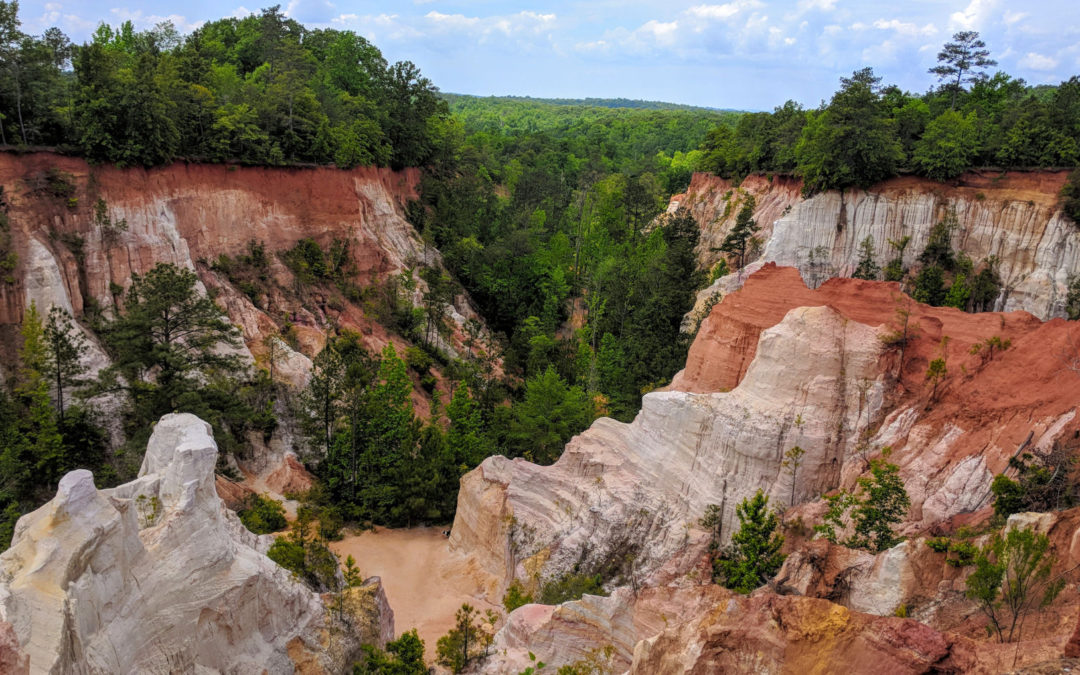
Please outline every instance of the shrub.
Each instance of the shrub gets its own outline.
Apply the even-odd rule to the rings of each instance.
[[[342,529],[344,525],[344,520],[340,509],[334,506],[326,506],[321,509],[319,513],[319,536],[328,541],[338,541],[343,538]]]
[[[849,493],[845,491],[826,497],[829,507],[821,524],[814,526],[814,530],[833,543],[837,543],[840,532],[849,528],[853,530],[852,535],[842,542],[845,546],[881,552],[895,545],[901,540],[893,531],[893,527],[902,521],[907,512],[910,502],[896,465],[886,461],[891,451],[886,446],[881,457],[870,461],[870,476],[859,477],[857,493]]]
[[[256,534],[267,534],[285,529],[287,523],[284,509],[279,502],[257,494],[252,494],[247,497],[243,506],[237,513],[246,528]]]
[[[966,580],[968,597],[976,601],[990,620],[989,630],[997,634],[999,642],[1012,641],[1025,616],[1038,605],[1045,606],[1053,601],[1064,586],[1064,578],[1051,579],[1050,575],[1055,559],[1049,552],[1049,538],[1030,530],[1010,529],[1003,538],[999,533],[979,552],[975,563],[976,569]]]
[[[608,596],[602,585],[603,581],[601,574],[583,574],[576,571],[545,582],[540,591],[540,603],[548,605],[555,605],[574,600],[579,600],[584,594],[603,596]]]
[[[991,483],[991,490],[994,496],[994,511],[999,518],[1005,518],[1014,513],[1029,511],[1043,512],[1068,508],[1080,501],[1074,473],[1076,465],[1075,449],[1056,443],[1049,453],[1038,457],[1028,453],[1009,459],[1009,468],[1016,472],[1016,480],[1000,473]]]
[[[948,537],[937,537],[926,540],[926,545],[932,550],[938,553],[947,553],[950,545],[950,541]]]
[[[1080,225],[1080,169],[1075,169],[1069,176],[1061,191],[1061,207],[1064,214],[1068,217],[1076,224]]]
[[[736,511],[741,527],[733,536],[731,543],[713,562],[714,578],[727,588],[746,594],[761,586],[779,570],[785,558],[780,552],[784,539],[776,530],[779,522],[777,514],[768,508],[768,497],[759,489],[753,497],[745,499],[737,506]]]
[[[508,588],[503,598],[503,603],[504,607],[508,613],[520,607],[533,602],[532,595],[525,592],[524,588],[516,578]]]
[[[301,544],[287,537],[277,537],[267,553],[268,557],[282,567],[299,576],[303,574],[305,566],[305,550]]]
[[[412,629],[394,641],[387,643],[385,651],[371,645],[362,646],[365,657],[362,662],[354,666],[353,675],[425,675],[429,672],[424,660],[424,642],[418,635],[416,629]]]

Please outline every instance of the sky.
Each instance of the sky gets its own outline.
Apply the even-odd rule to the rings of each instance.
[[[525,95],[537,97],[624,97],[749,110],[768,110],[790,99],[812,108],[831,96],[841,77],[869,64],[889,84],[922,93],[937,81],[928,72],[943,44],[958,30],[978,30],[1001,69],[1032,84],[1056,83],[1080,73],[1080,3],[1075,0],[914,0],[883,2],[848,0],[734,0],[717,4],[678,0],[611,0],[523,2],[492,0],[401,0],[392,3],[363,0],[279,0],[286,14],[308,26],[354,30],[376,44],[390,61],[411,60],[443,91],[479,95]],[[83,42],[101,21],[115,25],[129,19],[140,29],[168,19],[184,34],[208,20],[255,13],[264,5],[242,0],[21,0],[19,9],[24,32],[38,33],[55,24],[77,42]]]

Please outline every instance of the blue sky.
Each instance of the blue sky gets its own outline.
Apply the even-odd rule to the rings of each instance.
[[[354,0],[279,0],[287,14],[307,25],[353,29],[373,41],[390,60],[411,60],[444,91],[484,95],[507,94],[549,97],[628,97],[742,109],[770,109],[790,98],[812,107],[835,90],[838,78],[868,64],[886,81],[913,91],[924,91],[934,80],[927,72],[942,44],[957,30],[979,30],[1002,69],[1031,83],[1056,83],[1080,72],[1080,3],[1075,0],[992,0],[860,2],[847,0],[733,0],[726,2],[667,0],[560,0],[553,2],[511,2],[491,0],[401,0],[397,3]],[[263,4],[249,0],[51,0],[23,0],[20,4],[24,31],[37,33],[55,24],[81,43],[101,20],[115,25],[129,18],[141,29],[168,18],[184,33],[208,20],[258,11]]]

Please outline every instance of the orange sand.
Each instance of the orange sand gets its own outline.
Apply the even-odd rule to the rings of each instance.
[[[429,662],[434,660],[437,639],[453,627],[455,611],[465,602],[481,610],[500,609],[479,596],[485,592],[481,580],[469,572],[465,562],[449,552],[447,538],[442,534],[446,527],[428,527],[407,529],[389,529],[379,528],[332,543],[331,548],[344,560],[347,555],[353,555],[363,576],[380,576],[395,617],[395,629],[398,636],[415,627],[425,644],[425,654]]]

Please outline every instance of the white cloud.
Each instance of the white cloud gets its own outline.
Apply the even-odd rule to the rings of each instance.
[[[1052,57],[1033,52],[1029,52],[1019,61],[1019,65],[1033,70],[1042,71],[1047,71],[1052,70],[1058,66],[1058,60]]]
[[[328,0],[290,0],[283,14],[304,24],[326,25],[338,14],[336,6]]]
[[[810,10],[827,11],[833,11],[836,7],[836,0],[800,0],[798,7],[800,11],[805,12]]]
[[[757,0],[738,0],[728,3],[716,5],[700,5],[689,8],[685,13],[689,16],[697,19],[712,20],[727,20],[746,10],[750,10],[760,8],[764,5]]]
[[[950,25],[954,28],[966,30],[979,30],[990,18],[994,8],[998,4],[998,0],[971,0],[969,4],[964,10],[953,13],[950,17]]]
[[[910,22],[903,22],[897,19],[885,20],[880,18],[873,23],[874,27],[880,30],[891,30],[903,36],[932,35],[938,31],[935,26],[929,23],[921,27],[914,23]]]
[[[1028,13],[1024,12],[1015,12],[1007,10],[1003,16],[1004,23],[1008,25],[1012,25],[1028,17]]]
[[[522,11],[512,15],[483,17],[467,16],[460,14],[446,14],[432,10],[424,16],[428,26],[434,32],[450,32],[466,34],[479,39],[484,39],[496,34],[511,36],[545,33],[554,29],[557,21],[557,14],[543,14],[531,11]]]

